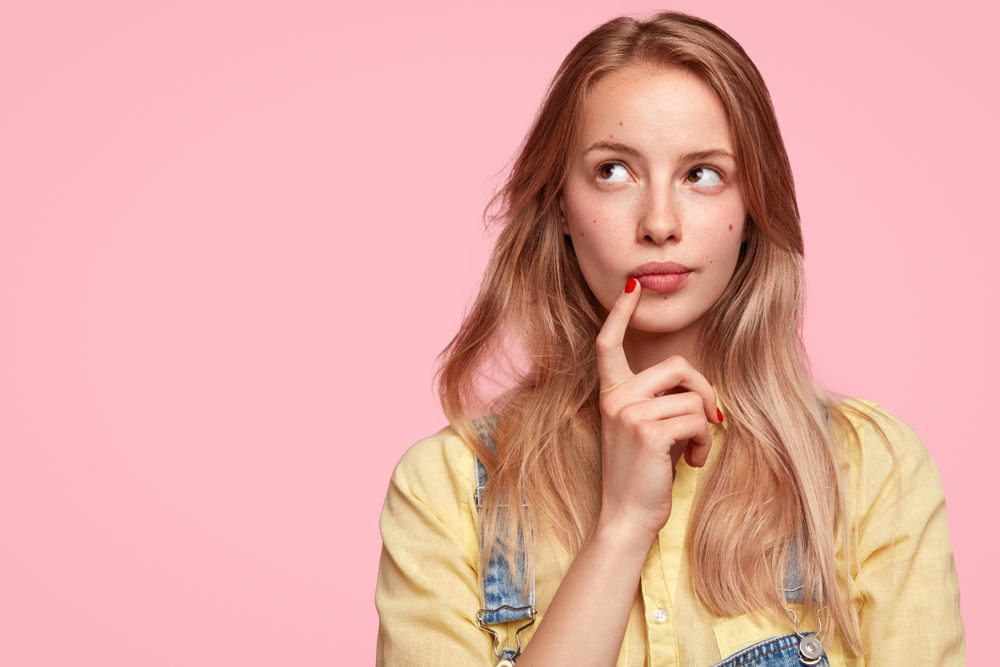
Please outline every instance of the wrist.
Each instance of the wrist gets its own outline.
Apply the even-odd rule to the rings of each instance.
[[[613,515],[609,512],[602,510],[591,533],[591,539],[599,544],[607,545],[616,551],[635,552],[641,553],[644,559],[659,531],[620,514]]]

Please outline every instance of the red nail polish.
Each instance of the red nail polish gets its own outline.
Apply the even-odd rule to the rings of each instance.
[[[724,419],[723,415],[721,412],[721,408],[720,410],[717,406],[717,415],[720,423],[722,423]]]
[[[637,283],[634,277],[630,276],[627,283],[625,290],[626,293],[632,293],[634,290]]]

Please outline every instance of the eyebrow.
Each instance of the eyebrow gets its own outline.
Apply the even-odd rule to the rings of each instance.
[[[631,156],[632,157],[641,158],[642,154],[636,149],[626,144],[615,142],[600,141],[591,145],[584,151],[584,155],[596,150],[605,150]],[[684,162],[704,160],[715,157],[721,157],[728,158],[735,161],[735,157],[727,150],[720,148],[713,148],[707,150],[688,153],[681,156],[680,161]]]
[[[625,144],[618,142],[599,141],[588,147],[583,153],[585,155],[596,150],[603,150],[620,153],[641,159],[642,154],[634,148]]]
[[[735,158],[730,152],[720,148],[715,148],[707,150],[689,153],[680,157],[682,162],[703,160],[715,157],[722,157],[732,159],[735,163]]]

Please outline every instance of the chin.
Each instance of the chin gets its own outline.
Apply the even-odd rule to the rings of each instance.
[[[637,311],[632,317],[629,323],[629,328],[634,330],[652,334],[667,334],[676,333],[690,327],[695,321],[689,318],[682,318],[642,313]]]

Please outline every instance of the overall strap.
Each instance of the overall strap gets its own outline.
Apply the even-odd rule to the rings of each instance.
[[[500,660],[496,667],[511,667],[521,653],[519,633],[535,622],[535,583],[533,577],[529,586],[525,587],[526,565],[523,537],[519,531],[518,538],[518,548],[515,554],[506,553],[499,541],[495,545],[487,567],[480,567],[481,574],[482,606],[477,615],[477,623],[479,627],[493,636],[495,653]],[[499,636],[490,626],[517,621],[528,621],[517,629],[514,636],[516,647],[500,647]],[[477,484],[475,499],[477,510],[481,511],[487,480],[486,470],[479,458],[475,456],[475,468]],[[480,422],[475,425],[483,442],[491,450],[497,450],[488,430]],[[482,551],[483,540],[482,527],[480,527],[480,546]],[[511,568],[508,559],[512,555],[515,567]],[[502,516],[505,510],[502,505],[497,510]]]

